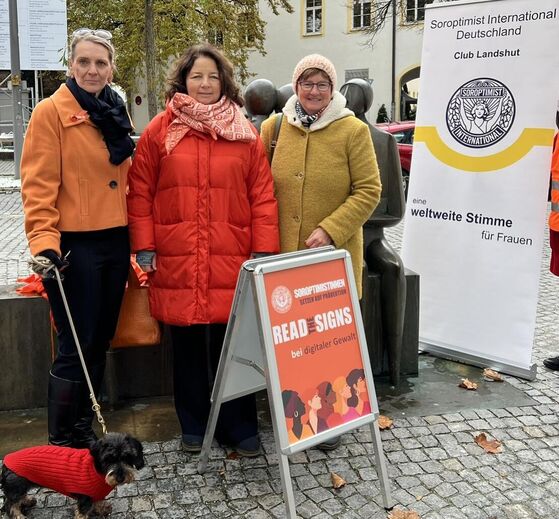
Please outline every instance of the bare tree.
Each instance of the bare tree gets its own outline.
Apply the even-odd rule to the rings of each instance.
[[[365,45],[372,46],[377,35],[383,28],[386,22],[394,17],[396,18],[395,22],[402,21],[406,22],[405,28],[418,28],[422,27],[423,15],[422,8],[426,5],[433,3],[439,3],[455,1],[456,0],[379,0],[371,2],[371,6],[370,25],[362,31],[366,34]],[[359,0],[352,0],[353,6],[362,2]],[[416,18],[415,13],[416,8],[420,16]]]

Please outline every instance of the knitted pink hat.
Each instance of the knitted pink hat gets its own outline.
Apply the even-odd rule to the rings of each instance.
[[[294,69],[292,80],[293,91],[296,92],[297,81],[304,71],[311,68],[315,68],[324,72],[330,79],[333,86],[333,91],[336,88],[337,76],[335,68],[331,61],[324,57],[318,54],[311,54],[301,59]]]

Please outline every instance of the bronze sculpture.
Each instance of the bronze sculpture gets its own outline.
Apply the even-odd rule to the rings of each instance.
[[[278,92],[272,82],[266,79],[256,79],[247,85],[244,92],[245,107],[250,119],[259,132],[261,123],[268,118],[275,108],[277,103]]]
[[[370,125],[365,116],[373,101],[373,89],[367,80],[358,78],[347,81],[339,90],[347,99],[347,107],[353,111],[357,117],[369,126],[381,175],[382,189],[381,199],[378,206],[364,226],[364,244],[365,260],[369,271],[377,273],[381,276],[381,297],[383,340],[388,355],[390,381],[394,385],[399,385],[400,367],[406,296],[406,283],[403,263],[397,252],[393,249],[384,236],[384,228],[398,224],[404,216],[405,206],[401,169],[396,142],[393,136]]]

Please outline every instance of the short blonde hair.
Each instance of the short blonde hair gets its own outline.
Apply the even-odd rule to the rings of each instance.
[[[116,58],[115,49],[110,39],[103,38],[92,33],[81,35],[74,35],[70,43],[68,54],[68,67],[71,64],[74,58],[75,51],[77,44],[83,41],[86,41],[98,44],[107,49],[109,55],[109,59],[111,67],[114,73],[116,71],[115,58]],[[70,76],[70,70],[68,69],[65,75]]]

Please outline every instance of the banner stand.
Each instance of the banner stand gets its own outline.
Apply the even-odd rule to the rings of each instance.
[[[288,456],[306,449],[366,424],[370,425],[376,465],[384,507],[388,510],[393,507],[387,468],[378,425],[378,405],[367,352],[365,338],[349,254],[343,250],[335,250],[331,246],[302,251],[246,261],[243,265],[239,277],[211,399],[212,404],[198,465],[198,473],[206,471],[221,404],[230,400],[265,389],[268,395],[287,519],[297,518],[294,493],[290,473]],[[336,304],[335,300],[344,296],[350,301],[354,319],[347,327],[340,326],[340,331],[349,326],[355,331],[349,335],[356,338],[355,344],[343,344],[329,349],[328,355],[353,353],[357,352],[361,358],[370,407],[364,413],[309,437],[294,441],[289,439],[280,384],[281,373],[276,362],[274,339],[269,311],[265,277],[293,269],[303,269],[303,279],[308,280],[310,270],[316,275],[317,270],[329,271],[330,263],[334,267],[341,267],[348,285],[344,288],[333,291],[325,297],[328,304]],[[319,336],[320,321],[318,327],[309,333],[310,338]],[[305,311],[313,307],[312,302],[307,297]],[[315,298],[322,301],[322,295]]]
[[[459,362],[482,368],[489,368],[502,373],[525,379],[525,380],[532,381],[536,379],[537,371],[537,366],[535,363],[531,365],[530,369],[526,369],[499,361],[491,359],[488,357],[483,357],[458,351],[452,348],[419,341],[419,351],[429,353],[442,358]]]
[[[459,0],[425,5],[421,77],[421,93],[416,119],[410,181],[401,253],[404,264],[421,276],[419,342],[432,354],[531,380],[536,378],[533,352],[547,209],[547,203],[559,80],[559,1],[555,0]]]

